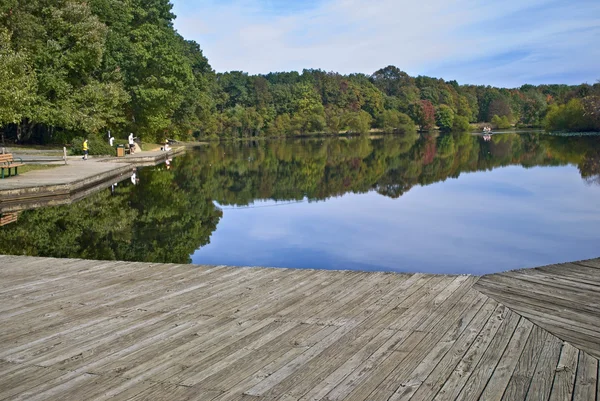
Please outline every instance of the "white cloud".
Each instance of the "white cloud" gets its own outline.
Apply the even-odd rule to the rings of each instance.
[[[435,75],[464,82],[518,85],[526,81],[534,82],[556,75],[572,81],[593,81],[599,77],[594,75],[600,60],[600,51],[592,44],[600,42],[600,3],[586,0],[559,4],[549,0],[486,2],[471,0],[458,0],[452,3],[442,0],[433,0],[420,2],[391,0],[329,0],[300,11],[274,14],[261,0],[238,0],[216,3],[207,2],[191,7],[183,0],[176,0],[177,28],[185,37],[198,40],[216,71],[243,70],[251,73],[316,68],[344,73],[361,72],[369,74],[382,67],[393,64],[413,75],[424,74]],[[528,55],[514,59],[509,56],[517,51]]]

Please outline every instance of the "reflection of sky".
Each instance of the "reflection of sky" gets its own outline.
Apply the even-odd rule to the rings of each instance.
[[[514,166],[487,172],[463,174],[457,180],[449,180],[424,187],[415,187],[398,199],[392,199],[373,193],[359,195],[349,194],[323,202],[294,203],[275,207],[262,207],[277,204],[271,201],[254,203],[255,208],[225,209],[224,215],[211,239],[211,244],[192,254],[193,262],[199,264],[225,264],[229,265],[403,271],[441,273],[470,273],[479,274],[596,257],[600,257],[600,187],[585,185],[575,167],[539,167],[527,169]]]

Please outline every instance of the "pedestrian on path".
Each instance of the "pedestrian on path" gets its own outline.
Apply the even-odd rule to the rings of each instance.
[[[129,138],[128,136],[128,141],[130,149],[130,154],[133,154],[135,151],[135,145],[133,133],[130,133]]]
[[[89,153],[88,143],[88,139],[86,138],[83,143],[83,151],[84,155],[82,159],[86,161]]]

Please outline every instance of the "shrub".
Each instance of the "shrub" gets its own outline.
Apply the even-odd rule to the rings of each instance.
[[[456,115],[453,122],[452,130],[456,132],[466,132],[470,130],[471,129],[470,125],[469,120],[467,117]]]
[[[567,104],[558,106],[556,105],[551,105],[549,109],[544,122],[544,126],[546,130],[551,131],[569,130],[574,131],[582,131],[593,130],[596,128],[593,120],[590,115],[586,115],[582,102],[578,99],[572,99]]]
[[[378,116],[377,121],[377,126],[387,133],[390,133],[398,131],[404,132],[405,131],[414,131],[416,128],[414,123],[411,118],[407,115],[398,111],[394,110],[386,110]]]
[[[368,133],[371,127],[372,118],[368,112],[361,110],[357,112],[350,112],[344,115],[344,124],[350,132],[363,134],[364,133]]]
[[[496,128],[502,129],[506,129],[511,127],[511,124],[508,117],[507,116],[499,117],[498,115],[494,115],[492,119],[491,120],[492,125]]]
[[[100,137],[96,135],[88,135],[88,141],[89,155],[115,155],[115,148],[110,146],[107,140],[104,139],[104,137]],[[83,144],[84,138],[80,137],[77,137],[72,140],[72,146],[70,151],[71,155],[83,155]]]

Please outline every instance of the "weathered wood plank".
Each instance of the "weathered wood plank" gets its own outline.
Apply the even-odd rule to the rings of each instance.
[[[549,401],[569,401],[572,399],[577,368],[579,350],[567,343],[564,343],[561,352],[554,379]]]
[[[550,395],[556,369],[561,352],[562,345],[562,341],[553,335],[548,335],[546,341],[542,350],[527,394],[526,401],[547,401]]]
[[[501,400],[520,358],[529,338],[533,328],[533,324],[529,321],[525,319],[521,319],[511,339],[497,364],[494,368],[492,374],[487,383],[483,392],[479,398],[490,401]],[[470,392],[469,396],[465,395],[462,399],[478,399],[474,396],[474,392]],[[483,367],[481,365],[478,369],[481,371]]]
[[[229,390],[244,380],[251,379],[257,371],[283,356],[283,355],[296,348],[306,348],[302,345],[305,341],[305,338],[312,336],[321,330],[322,326],[298,323],[295,327],[282,335],[262,346],[252,350],[252,352],[220,369],[211,369],[210,375],[197,383],[197,387],[204,388],[218,389],[224,392]]]
[[[469,400],[478,399],[507,345],[513,335],[520,320],[519,316],[509,311],[493,336],[480,344],[477,344],[468,351],[466,357],[460,362],[448,381],[436,398],[442,400]]]
[[[545,343],[548,333],[535,325],[519,358],[518,364],[513,372],[507,387],[502,397],[502,401],[524,400],[526,396],[543,347]]]
[[[429,400],[433,399],[443,386],[457,365],[464,357],[466,353],[477,339],[486,336],[481,333],[490,333],[496,330],[500,323],[498,320],[504,318],[507,311],[504,307],[499,305],[494,301],[489,300],[483,305],[449,349],[439,361],[435,360],[437,363],[435,367],[425,379],[411,384],[410,388],[405,392],[400,389],[398,389],[393,397],[396,400]],[[425,367],[420,368],[426,371],[430,369]],[[450,336],[447,340],[452,340]]]
[[[421,361],[418,365],[403,382],[399,382],[395,392],[388,401],[409,400],[412,396],[453,347],[456,342],[460,340],[471,323],[478,315],[488,298],[483,295],[471,290],[470,293],[478,296],[462,310],[453,317],[452,314],[447,314],[445,318],[454,321],[442,338]]]
[[[219,401],[226,400],[236,400],[240,399],[239,395],[261,382],[275,372],[282,368],[312,347],[317,344],[337,330],[338,326],[321,326],[321,330],[310,333],[304,338],[298,339],[294,347],[265,365],[259,370],[252,375],[247,377],[233,387],[226,389],[224,394],[218,398]]]
[[[596,392],[598,376],[598,360],[584,352],[580,352],[579,355],[575,385],[573,397],[573,401],[577,401],[596,400]]]

